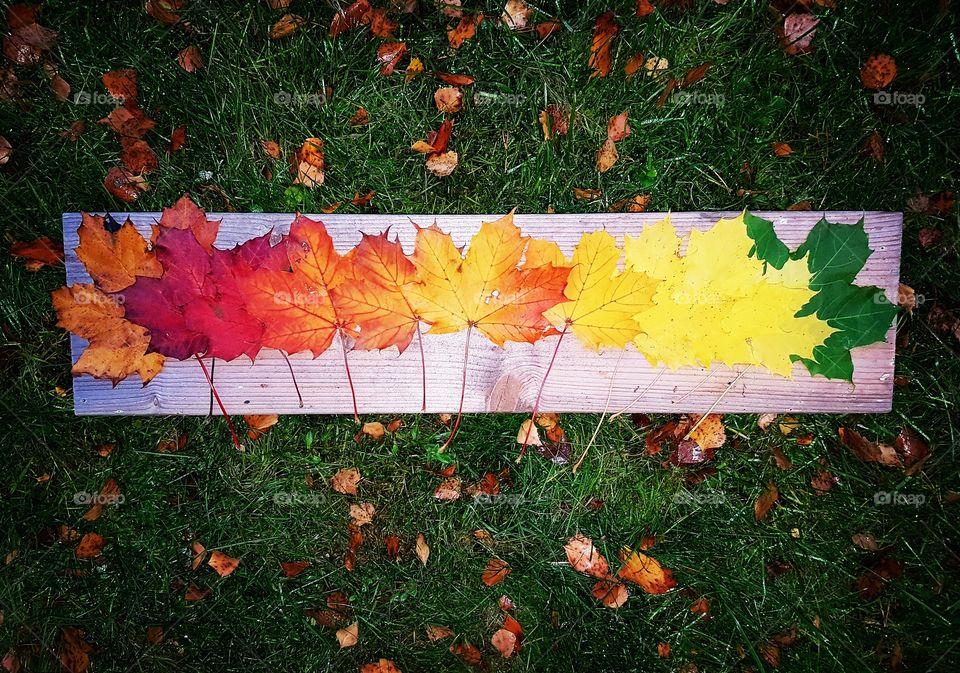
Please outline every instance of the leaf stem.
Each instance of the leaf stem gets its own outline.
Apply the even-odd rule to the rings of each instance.
[[[340,339],[342,348],[343,358],[346,374],[352,398],[354,413],[354,417],[355,423],[359,424],[360,420],[359,415],[355,391],[349,366],[347,356],[346,339],[343,333],[342,327],[338,326],[337,329]]]
[[[230,418],[214,385],[211,377],[202,359],[199,354],[194,354],[202,370],[214,397],[227,423],[232,439],[235,448],[239,450],[243,449]]]
[[[299,388],[298,383],[293,370],[292,365],[286,353],[282,351],[280,352],[286,363],[288,367],[296,393],[298,397],[299,404],[299,408],[304,408],[304,402]]]
[[[417,326],[417,334],[421,360],[422,380],[422,403],[421,412],[426,412],[426,395],[427,391],[426,378],[425,355],[422,337],[421,324],[418,319]]]
[[[564,325],[557,341],[546,371],[542,380],[533,406],[531,420],[523,441],[520,453],[516,459],[516,463],[520,463],[525,453],[531,433],[534,429],[541,399],[545,384],[554,364],[563,338],[566,333],[569,326],[569,322]]]
[[[439,448],[438,453],[444,453],[446,449],[451,443],[455,436],[460,425],[464,403],[470,342],[474,324],[470,324],[467,331],[463,366],[461,393],[457,417],[451,430],[451,434],[443,445]]]

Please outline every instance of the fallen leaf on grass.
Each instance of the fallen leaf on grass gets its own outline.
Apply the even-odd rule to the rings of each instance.
[[[180,126],[173,129],[171,133],[169,147],[169,153],[173,154],[182,149],[186,142],[186,126]]]
[[[436,642],[453,636],[456,634],[449,627],[441,625],[431,625],[426,628],[426,632],[428,639],[432,642]]]
[[[279,416],[275,414],[267,415],[244,415],[243,418],[248,427],[247,435],[251,440],[255,441],[268,432],[270,428],[277,424]]]
[[[341,34],[345,33],[362,25],[367,25],[371,22],[372,16],[372,9],[368,0],[356,0],[342,10],[337,12],[332,19],[328,34],[329,37],[336,37]]]
[[[217,572],[221,577],[225,577],[231,574],[236,570],[240,563],[240,559],[231,557],[218,550],[214,550],[210,555],[207,564]]]
[[[204,62],[196,46],[191,45],[185,48],[178,53],[178,63],[182,69],[189,73],[196,72],[204,67]]]
[[[474,84],[476,80],[473,76],[465,74],[457,74],[438,71],[433,71],[433,76],[441,81],[454,86],[469,86]]]
[[[36,271],[47,266],[56,266],[63,263],[64,257],[63,247],[61,243],[53,241],[45,236],[26,242],[16,241],[10,246],[10,254],[26,260],[25,268],[29,271]]]
[[[879,550],[879,546],[874,536],[870,534],[858,533],[851,536],[852,543],[861,549],[869,551],[875,551]]]
[[[375,440],[381,439],[385,435],[386,431],[384,425],[380,422],[365,422],[362,427],[360,434],[368,436]]]
[[[639,194],[632,197],[619,200],[613,203],[610,208],[610,212],[629,212],[634,213],[645,212],[650,204],[652,199],[650,195]]]
[[[260,145],[265,154],[271,158],[275,159],[279,159],[282,153],[279,144],[272,140],[260,140]]]
[[[859,596],[863,601],[871,600],[879,595],[885,588],[888,583],[902,575],[904,567],[903,563],[893,558],[886,557],[878,560],[872,564],[866,573],[858,578],[856,585]]]
[[[136,202],[142,193],[149,190],[149,185],[144,178],[125,169],[114,166],[109,169],[103,183],[108,192],[125,203],[131,203]]]
[[[529,20],[532,15],[534,10],[523,0],[507,0],[506,4],[500,18],[502,23],[512,30],[517,31],[525,29]]]
[[[704,621],[708,621],[711,619],[710,610],[710,603],[706,598],[700,597],[690,607],[690,612],[695,615],[702,615]]]
[[[515,653],[521,651],[522,645],[523,630],[519,622],[509,615],[504,615],[504,627],[495,632],[491,639],[491,643],[504,658],[509,658]]]
[[[662,75],[666,73],[670,66],[669,61],[665,58],[654,55],[651,55],[644,63],[645,75],[653,79],[657,79]],[[680,83],[675,81],[674,87]]]
[[[588,63],[592,71],[590,78],[599,77],[605,77],[610,73],[612,65],[612,50],[613,42],[620,29],[616,21],[614,12],[608,10],[597,19],[594,30]]]
[[[454,501],[459,499],[461,495],[461,480],[457,478],[448,478],[441,482],[435,490],[434,495],[434,499],[441,501]]]
[[[789,14],[777,29],[777,37],[786,54],[792,56],[808,53],[813,50],[812,41],[816,33],[816,28],[820,20],[811,14],[805,13]]]
[[[324,184],[325,174],[324,142],[318,138],[307,138],[291,159],[291,170],[294,176],[293,184],[311,188]]]
[[[194,541],[191,545],[192,558],[191,561],[191,570],[197,570],[205,558],[207,553],[204,545],[197,541]]]
[[[894,58],[889,55],[880,53],[872,55],[865,62],[860,71],[860,78],[864,87],[869,89],[880,90],[889,85],[896,78],[898,70]]]
[[[549,140],[556,136],[567,134],[569,129],[569,112],[564,108],[556,104],[550,104],[539,114],[539,119],[543,132],[545,141]]]
[[[292,562],[281,562],[281,569],[285,577],[291,578],[297,576],[302,573],[311,565],[309,561],[294,561]]]
[[[919,472],[930,455],[930,448],[926,441],[916,431],[904,425],[894,442],[894,447],[904,467],[906,476],[912,476]]]
[[[613,167],[619,158],[619,154],[613,140],[607,139],[597,153],[596,160],[596,168],[598,172],[605,173]]]
[[[92,531],[83,536],[75,550],[75,556],[79,559],[93,559],[99,557],[106,543],[105,537]]]
[[[107,506],[118,502],[121,496],[119,484],[113,478],[109,478],[104,484],[96,495],[96,501],[84,515],[83,519],[87,521],[93,521],[98,519]]]
[[[602,189],[583,189],[574,187],[573,189],[574,197],[578,200],[582,200],[591,201],[599,199],[602,195]]]
[[[179,23],[182,17],[176,12],[184,7],[184,0],[147,0],[144,4],[145,10],[147,14],[159,22],[165,25],[173,25]]]
[[[483,14],[477,14],[475,15],[463,15],[458,24],[447,32],[449,46],[453,49],[457,49],[462,46],[463,42],[474,37],[477,29],[483,20]]]
[[[358,495],[358,490],[357,488],[361,478],[360,471],[356,468],[345,468],[338,471],[331,479],[331,486],[335,492],[350,495]]]
[[[284,15],[272,25],[268,33],[268,37],[272,40],[276,40],[281,39],[290,35],[299,29],[305,22],[304,18],[295,14],[289,13]]]
[[[665,593],[676,586],[676,582],[670,569],[665,568],[655,559],[639,552],[625,549],[625,554],[630,554],[623,559],[624,565],[618,572],[618,576],[639,586],[648,594],[660,594]]]
[[[611,576],[608,562],[596,549],[591,539],[579,533],[572,537],[564,547],[569,564],[577,571],[599,579],[605,579]]]
[[[491,558],[482,574],[481,579],[486,586],[491,587],[503,581],[513,571],[507,562],[497,558]]]
[[[562,30],[563,26],[559,22],[551,21],[537,23],[534,28],[540,40],[544,40],[554,34]]]
[[[828,470],[824,469],[816,469],[811,479],[811,484],[818,496],[825,494],[831,490],[835,484],[840,480]]]
[[[86,673],[90,666],[90,655],[95,649],[84,640],[84,631],[75,627],[67,627],[62,630],[58,658],[63,669],[69,673]],[[19,661],[17,668],[6,668],[7,659],[4,659],[5,668],[12,673],[18,673],[19,667]]]
[[[767,487],[754,504],[755,519],[758,521],[765,519],[770,510],[779,498],[779,493],[777,488],[773,481],[770,481]]]
[[[361,106],[348,121],[349,126],[363,126],[369,124],[369,112]]]
[[[423,73],[425,69],[422,60],[416,57],[412,57],[405,71],[404,82],[408,83],[418,76]]]
[[[888,466],[900,466],[900,461],[897,455],[895,448],[889,445],[870,441],[866,439],[856,431],[849,428],[841,427],[838,430],[841,442],[851,450],[857,457],[866,462],[874,462]]]
[[[607,136],[610,140],[619,141],[631,135],[631,129],[628,120],[628,111],[625,111],[611,117],[608,121],[607,130]]]
[[[378,662],[365,664],[359,668],[360,673],[403,673],[392,660],[380,658]]]
[[[629,597],[629,591],[625,585],[613,579],[602,579],[595,583],[591,590],[592,595],[599,600],[606,607],[612,609],[617,609],[626,603]]]
[[[380,63],[380,74],[383,76],[389,76],[393,74],[407,50],[407,46],[405,42],[387,42],[380,45],[377,51],[377,62]]]
[[[789,156],[793,152],[792,148],[788,143],[778,142],[772,142],[770,145],[776,157],[784,157]]]
[[[337,631],[336,636],[341,650],[342,649],[352,647],[358,643],[359,635],[359,631],[358,622],[354,622],[346,627]]]
[[[400,540],[398,536],[394,534],[391,534],[385,537],[385,543],[388,561],[394,561],[398,559],[399,555],[399,548]]]
[[[461,660],[465,664],[472,667],[484,667],[484,662],[481,651],[475,646],[465,641],[460,643],[456,643],[449,648],[449,651]]]
[[[456,113],[462,111],[463,101],[463,93],[461,89],[454,87],[442,87],[437,89],[434,95],[435,104],[439,112],[448,113]]]
[[[423,533],[419,533],[416,540],[415,551],[417,557],[421,562],[424,567],[426,566],[430,555],[430,548]]]
[[[709,414],[701,420],[700,416],[692,415],[690,418],[696,428],[689,430],[689,436],[699,445],[701,449],[708,450],[719,448],[726,442],[726,436],[721,414]]]
[[[659,657],[664,658],[668,658],[670,654],[671,648],[670,644],[666,642],[660,642],[657,646],[657,652]]]
[[[372,523],[374,517],[376,512],[374,505],[370,503],[364,503],[360,504],[350,504],[349,515],[352,523],[359,527]]]
[[[197,602],[206,599],[212,592],[211,588],[204,587],[200,587],[194,584],[191,584],[186,591],[184,598],[186,602]]]
[[[526,419],[522,422],[518,432],[516,442],[522,444],[527,444],[533,446],[541,446],[542,444],[537,428],[532,419]]]

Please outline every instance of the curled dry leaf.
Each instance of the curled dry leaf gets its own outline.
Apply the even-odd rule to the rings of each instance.
[[[466,641],[462,642],[456,643],[449,648],[449,651],[457,657],[467,665],[474,667],[480,667],[484,666],[484,662],[481,651],[477,647]]]
[[[191,545],[192,558],[191,563],[191,569],[195,571],[200,567],[207,554],[206,549],[199,541],[194,541]]]
[[[510,658],[513,654],[516,648],[517,638],[515,634],[506,629],[500,629],[494,633],[491,639],[491,643],[498,652],[505,658]]]
[[[699,416],[691,416],[691,420],[695,426],[690,432],[690,439],[692,439],[699,445],[701,449],[707,450],[719,448],[726,442],[726,436],[721,414],[709,414],[701,420]]]
[[[851,450],[857,457],[866,462],[875,462],[883,465],[899,467],[901,463],[895,448],[887,444],[873,442],[866,439],[856,431],[850,428],[840,427],[838,431],[841,442]]]
[[[592,70],[590,77],[605,77],[610,73],[612,65],[612,50],[613,42],[620,29],[616,21],[614,11],[608,11],[601,15],[596,22],[589,55],[588,65]]]
[[[96,520],[100,517],[107,506],[119,502],[121,494],[119,485],[114,478],[109,478],[99,490],[97,500],[84,515],[83,519],[87,521],[92,521]]]
[[[386,430],[384,426],[381,422],[367,422],[362,425],[361,433],[370,437],[373,439],[381,439],[385,434]]]
[[[563,27],[559,22],[551,21],[537,23],[534,28],[540,40],[544,40],[552,35],[561,31]]]
[[[137,201],[142,192],[149,190],[149,185],[143,177],[134,174],[124,168],[114,166],[110,168],[104,179],[104,186],[110,194],[126,203],[132,203]]]
[[[858,533],[851,536],[853,544],[861,549],[869,551],[875,551],[879,550],[879,546],[874,536],[870,534],[862,533]]]
[[[198,602],[207,598],[213,591],[209,588],[205,587],[200,587],[194,584],[190,584],[185,594],[184,598],[186,602]]]
[[[413,57],[405,70],[405,75],[404,79],[407,84],[415,78],[424,72],[425,69],[422,60],[416,57]]]
[[[870,89],[879,90],[889,85],[896,78],[898,70],[894,58],[889,55],[883,53],[871,55],[867,60],[862,67],[860,73],[860,78],[864,87]]]
[[[416,540],[415,551],[417,557],[423,566],[426,566],[430,555],[430,548],[423,533],[419,533]]]
[[[639,194],[632,197],[619,200],[613,203],[610,208],[610,212],[630,212],[637,213],[646,211],[650,204],[652,199],[650,195]]]
[[[597,153],[596,162],[597,171],[603,173],[611,169],[620,157],[613,140],[607,139]]]
[[[651,55],[644,63],[645,75],[654,79],[658,78],[668,70],[670,66],[669,61],[665,58],[659,57],[655,55]]]
[[[438,177],[445,177],[451,175],[458,165],[459,159],[458,154],[454,151],[448,151],[443,153],[428,156],[426,163],[427,170]]]
[[[358,491],[358,487],[361,477],[359,470],[356,468],[345,468],[338,471],[331,479],[331,486],[335,492],[350,495],[357,495]]]
[[[458,74],[437,71],[433,72],[433,76],[441,81],[454,86],[469,86],[474,84],[476,80],[473,76],[465,74]]]
[[[231,557],[218,550],[214,550],[210,555],[207,564],[217,572],[222,577],[226,577],[236,570],[240,563],[240,559]]]
[[[784,157],[789,156],[793,152],[792,148],[788,143],[778,142],[772,142],[770,145],[772,149],[774,154],[778,157]]]
[[[355,622],[337,631],[336,636],[341,650],[342,649],[352,647],[358,643],[359,637],[359,629],[358,622]]]
[[[318,138],[307,138],[292,158],[291,165],[291,170],[294,176],[293,184],[302,185],[308,188],[323,185],[325,176],[324,142]]]
[[[482,582],[490,588],[503,581],[513,571],[507,562],[497,558],[491,558],[481,576]]]
[[[557,104],[550,104],[539,114],[539,119],[543,132],[545,141],[549,140],[556,136],[568,134],[569,128],[569,111]]]
[[[178,152],[186,143],[186,126],[180,126],[173,129],[170,137],[169,152],[172,154]]]
[[[272,159],[279,159],[282,153],[279,144],[272,140],[259,140],[263,152]]]
[[[583,189],[574,187],[573,190],[574,195],[577,200],[581,200],[592,201],[601,198],[603,191],[600,189]]]
[[[523,444],[525,443],[534,446],[541,446],[542,442],[540,438],[539,433],[532,419],[525,419],[521,425],[517,435],[517,443]]]
[[[579,533],[570,538],[565,546],[565,550],[568,562],[577,571],[599,579],[607,579],[610,575],[609,563],[596,549],[591,539]]]
[[[348,121],[349,126],[363,126],[369,124],[369,112],[361,106]]]
[[[631,129],[628,120],[628,111],[625,111],[611,117],[608,121],[607,130],[607,138],[613,141],[619,141],[631,135]]]
[[[754,504],[755,517],[758,522],[765,519],[770,510],[779,498],[779,493],[777,488],[773,481],[770,481],[767,487]]]
[[[75,627],[67,627],[62,630],[58,657],[62,668],[69,673],[86,673],[90,666],[90,654],[94,652],[94,647],[84,640],[84,631]],[[20,670],[18,658],[12,660],[5,658],[3,661],[5,669],[12,673],[16,673]],[[7,666],[8,661],[13,661],[17,667]]]

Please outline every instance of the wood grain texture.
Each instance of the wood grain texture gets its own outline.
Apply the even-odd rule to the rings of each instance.
[[[591,352],[572,339],[564,339],[540,406],[554,412],[603,411],[609,395],[608,409],[650,412],[705,412],[744,369],[748,369],[717,405],[717,412],[885,412],[891,409],[895,350],[893,326],[884,342],[854,350],[854,384],[810,376],[801,364],[795,364],[792,380],[744,367],[690,367],[674,371],[651,366],[636,350]],[[318,359],[306,353],[290,356],[306,406],[301,410],[285,363],[278,352],[265,349],[253,364],[245,358],[216,364],[215,383],[230,414],[353,413],[339,346],[335,345]],[[115,386],[85,375],[74,379],[75,412],[79,415],[143,415],[166,414],[205,415],[211,412],[210,392],[197,362],[167,360],[163,370],[147,387],[130,378]],[[464,408],[466,412],[530,410],[558,337],[498,349],[479,335],[472,340]],[[828,212],[756,212],[773,223],[779,237],[793,250],[823,215],[831,222],[855,223],[863,217],[873,253],[857,278],[857,284],[882,287],[891,301],[897,300],[902,221],[901,213],[832,211]],[[349,357],[361,413],[412,413],[421,411],[421,375],[419,350],[413,346],[400,356],[394,347],[382,352],[352,351]],[[309,215],[324,222],[341,253],[358,243],[361,232],[377,234],[389,226],[411,253],[415,232],[412,221],[425,225],[435,222],[459,244],[466,244],[482,222],[497,219],[498,215]],[[554,240],[569,255],[583,232],[604,228],[622,243],[624,233],[634,234],[663,217],[664,213],[516,215],[515,223],[528,235]],[[425,336],[428,412],[457,411],[465,333]],[[285,234],[294,216],[290,214],[210,214],[210,218],[223,218],[216,246],[226,248],[272,230]],[[91,281],[75,254],[80,213],[63,215],[67,284]],[[672,220],[679,233],[709,229],[720,217],[736,217],[736,212],[672,213]],[[120,222],[128,216],[145,235],[160,213],[113,213]],[[72,356],[75,363],[87,342],[72,335]]]

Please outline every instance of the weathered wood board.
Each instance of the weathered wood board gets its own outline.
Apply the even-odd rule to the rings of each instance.
[[[855,383],[811,377],[800,363],[794,365],[792,380],[744,367],[685,368],[676,371],[655,369],[636,350],[591,352],[572,339],[564,339],[544,393],[540,408],[557,412],[622,410],[646,389],[630,410],[653,412],[705,412],[744,369],[748,370],[720,400],[717,412],[885,412],[891,409],[896,332],[892,326],[884,342],[854,350]],[[353,413],[340,349],[335,345],[316,360],[307,353],[290,356],[306,406],[300,409],[285,361],[278,352],[265,349],[252,365],[246,358],[216,364],[214,381],[228,411],[237,414]],[[74,379],[75,412],[79,415],[141,415],[164,414],[207,415],[211,410],[210,390],[196,361],[167,361],[162,372],[146,386],[130,378],[116,386],[84,375]],[[530,410],[558,337],[550,337],[532,345],[513,343],[499,349],[479,335],[472,340],[464,406],[465,412]],[[900,212],[756,212],[775,224],[776,233],[793,250],[823,215],[831,222],[855,223],[863,217],[873,253],[857,278],[857,284],[879,286],[893,302],[897,301],[902,219]],[[394,347],[382,352],[353,351],[348,355],[361,413],[409,413],[421,411],[421,371],[419,350],[412,346],[401,356]],[[498,215],[332,215],[310,215],[324,222],[341,253],[358,243],[361,232],[377,234],[389,226],[411,253],[415,231],[411,220],[423,225],[435,221],[460,244],[466,244],[482,222],[497,219]],[[622,243],[624,233],[635,234],[663,217],[663,213],[571,215],[517,215],[515,221],[527,235],[555,240],[568,255],[584,231],[605,229]],[[424,347],[427,364],[427,412],[455,411],[459,401],[465,333],[425,336]],[[226,248],[274,229],[286,233],[294,215],[221,213],[209,217],[223,219],[216,245]],[[63,215],[67,284],[91,281],[75,254],[80,213]],[[732,212],[672,213],[672,221],[681,235],[694,228],[709,229],[720,217],[736,217]],[[145,236],[160,213],[114,213],[118,220],[129,217]],[[72,354],[74,363],[87,345],[85,340],[72,336]]]

